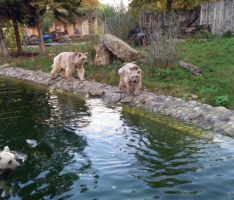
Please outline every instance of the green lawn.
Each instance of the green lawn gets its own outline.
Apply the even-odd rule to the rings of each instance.
[[[143,72],[143,86],[149,90],[156,93],[176,96],[188,99],[193,94],[197,95],[199,101],[213,105],[223,105],[230,109],[234,109],[234,37],[230,38],[212,38],[205,41],[193,39],[182,43],[180,49],[180,60],[196,65],[202,70],[202,77],[196,77],[180,67],[177,63],[173,66],[169,68],[160,68],[156,66],[151,66],[141,63],[140,65]],[[12,66],[35,70],[40,70],[49,72],[54,56],[60,52],[65,51],[88,51],[92,61],[95,55],[95,51],[92,44],[77,45],[73,45],[58,47],[47,47],[47,56],[32,56],[7,59],[0,56],[0,64],[7,62],[11,64]],[[86,66],[86,79],[114,85],[118,85],[118,80],[117,71],[122,65],[120,61],[115,61],[114,63],[108,66],[97,66],[90,64]],[[27,48],[26,52],[37,52],[38,48]]]

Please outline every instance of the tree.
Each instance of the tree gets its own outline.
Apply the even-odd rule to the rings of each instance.
[[[34,0],[28,1],[30,0],[24,0],[25,3],[27,8],[28,14],[29,12],[28,22],[37,27],[39,39],[39,44],[40,54],[45,54],[45,52],[46,52],[43,38],[42,23],[44,14],[49,11],[53,12],[55,16],[59,17],[59,15],[66,17],[71,18],[71,16],[77,13],[78,13],[77,9],[80,5],[81,0],[69,0],[65,1],[59,0]],[[64,10],[67,11],[67,14],[64,14]]]
[[[132,1],[129,5],[130,11],[135,14],[139,14],[141,10],[146,9],[153,9],[163,11],[171,12],[173,8],[174,9],[192,9],[198,6],[204,2],[211,1],[209,0],[143,0],[145,1],[139,0],[132,0]]]
[[[0,22],[0,46],[1,52],[2,52],[4,56],[9,56],[9,52],[7,46],[5,42],[4,35],[2,29],[1,20]]]
[[[127,11],[125,6],[123,0],[120,0],[120,2],[118,6],[117,4],[116,11],[116,12],[120,14],[121,16],[121,14],[125,14],[126,12]]]
[[[99,19],[103,21],[106,21],[104,20],[108,17],[114,16],[116,14],[114,8],[107,5],[105,5],[101,6],[101,7],[97,9],[97,14]]]
[[[10,20],[12,21],[15,35],[17,50],[16,54],[18,54],[22,53],[22,48],[20,36],[18,23],[23,21],[25,14],[26,16],[23,5],[24,5],[22,0],[0,0],[0,17],[4,18],[6,20]]]
[[[99,0],[82,0],[81,5],[79,5],[83,8],[97,8],[101,6],[101,2],[100,4]]]
[[[115,16],[116,15],[115,10],[114,8],[107,5],[105,5],[101,6],[101,7],[97,9],[98,20],[102,23],[104,23],[103,29],[104,28],[103,32],[105,33],[106,31],[106,18]]]
[[[172,10],[173,4],[173,0],[167,0],[166,6],[167,6],[166,10],[169,14]]]

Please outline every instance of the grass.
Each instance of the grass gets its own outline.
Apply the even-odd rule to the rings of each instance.
[[[182,69],[177,63],[169,68],[162,68],[144,63],[140,63],[143,73],[143,87],[151,91],[159,94],[163,94],[181,97],[187,99],[193,94],[197,95],[199,101],[217,106],[224,106],[234,110],[234,38],[220,38],[212,37],[204,41],[195,39],[187,40],[181,44],[180,51],[180,59],[184,61],[198,66],[202,71],[202,77],[197,77]],[[7,59],[0,56],[0,64],[8,62],[11,66],[34,70],[40,70],[48,72],[52,69],[50,68],[54,56],[60,52],[65,51],[88,51],[91,59],[94,60],[95,52],[92,43],[85,43],[87,44],[51,47],[47,47],[47,55],[43,56],[39,55],[35,56],[13,58]],[[117,71],[122,65],[121,61],[116,61],[112,64],[107,66],[97,66],[92,64],[86,65],[86,80],[92,80],[117,86],[119,79],[117,75]],[[37,52],[38,48],[28,48],[24,50],[30,52]]]
[[[144,79],[144,84],[147,88],[154,89],[158,92],[169,95],[187,98],[194,94],[196,94],[201,102],[217,106],[224,106],[231,109],[234,109],[234,47],[234,37],[230,38],[211,38],[206,41],[193,39],[187,41],[181,45],[180,52],[180,59],[184,61],[198,66],[202,71],[202,77],[196,77],[178,66],[178,64],[165,69],[155,67],[154,74],[147,73],[147,78]]]

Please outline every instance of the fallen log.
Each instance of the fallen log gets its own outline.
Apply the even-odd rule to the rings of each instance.
[[[180,61],[179,64],[181,67],[189,71],[195,75],[197,76],[201,76],[202,72],[201,69],[200,69],[196,66],[192,64],[183,62],[184,61]]]

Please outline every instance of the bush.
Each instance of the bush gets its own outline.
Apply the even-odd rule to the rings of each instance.
[[[206,31],[198,31],[200,32],[196,33],[195,38],[198,39],[212,39],[216,37],[210,32]]]
[[[172,73],[171,69],[168,68],[166,69],[159,70],[157,74],[161,79],[169,77],[169,76],[173,74]]]
[[[229,97],[226,95],[222,95],[224,96],[217,96],[214,100],[216,106],[227,106],[229,102]]]
[[[178,59],[178,51],[179,53],[178,46],[179,48],[177,37],[178,39],[179,28],[179,24],[176,20],[176,16],[173,13],[169,16],[159,15],[157,22],[151,30],[148,30],[149,44],[147,51],[148,57],[147,55],[147,60],[149,64],[155,64],[160,67],[165,67],[172,66]],[[163,16],[164,20],[161,20]],[[162,21],[164,21],[165,25]]]
[[[223,35],[223,37],[228,38],[230,38],[234,36],[232,31],[230,30],[226,31]]]

